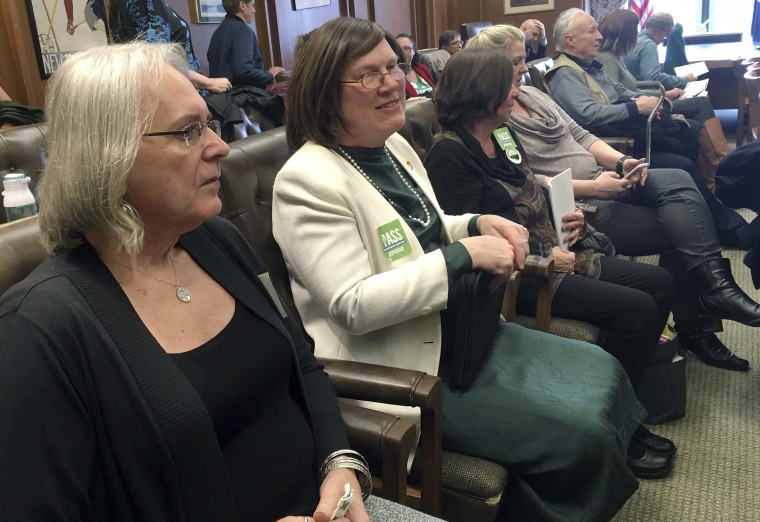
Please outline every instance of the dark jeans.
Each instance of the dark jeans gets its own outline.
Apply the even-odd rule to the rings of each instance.
[[[552,303],[552,316],[589,322],[607,334],[601,347],[619,360],[635,389],[638,385],[655,348],[670,312],[674,294],[674,283],[668,272],[659,267],[615,258],[604,257],[602,261],[601,279],[596,280],[574,275],[566,275],[555,292]],[[529,287],[521,285],[518,295],[518,312],[526,314],[535,314],[536,294]]]
[[[695,120],[702,123],[716,116],[708,97],[695,97],[673,101],[672,114],[680,114],[690,120]]]

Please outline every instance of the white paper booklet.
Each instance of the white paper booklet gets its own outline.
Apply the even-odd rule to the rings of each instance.
[[[565,232],[561,231],[562,221],[563,216],[574,212],[576,207],[572,182],[572,172],[570,168],[548,180],[548,187],[553,217],[556,229],[558,245],[564,250],[568,250],[565,242],[565,238],[570,232]]]
[[[687,76],[691,73],[698,77],[709,72],[705,62],[697,62],[673,68],[677,76]]]
[[[700,80],[688,82],[684,90],[683,98],[690,98],[703,95],[706,91],[709,79],[703,79],[705,80]]]

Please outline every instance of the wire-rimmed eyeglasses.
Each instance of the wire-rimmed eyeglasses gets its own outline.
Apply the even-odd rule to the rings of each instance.
[[[163,131],[144,133],[142,137],[160,136],[182,135],[187,146],[189,147],[198,143],[203,133],[203,128],[208,128],[219,137],[221,137],[221,126],[219,120],[210,120],[205,124],[198,121],[191,123],[178,130],[168,131]]]
[[[387,72],[383,73],[375,71],[366,73],[354,80],[344,80],[339,83],[360,83],[364,88],[371,89],[377,89],[383,84],[386,75],[390,76],[394,81],[399,81],[405,78],[406,75],[409,70],[410,65],[406,63],[398,63]]]

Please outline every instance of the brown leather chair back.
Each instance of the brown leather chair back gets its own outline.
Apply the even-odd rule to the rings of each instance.
[[[31,178],[30,187],[33,193],[37,194],[37,184],[39,180],[44,162],[45,153],[44,149],[45,143],[46,126],[42,124],[33,124],[8,128],[0,131],[0,171],[16,170],[24,172]],[[5,213],[0,211],[0,223],[5,223]]]
[[[528,71],[527,75],[528,79],[525,84],[530,85],[548,94],[548,91],[544,82],[543,79],[544,74],[554,65],[554,59],[550,57],[540,58],[542,59],[533,60],[527,64],[528,66]]]
[[[286,140],[284,126],[266,132],[235,141],[230,144],[230,153],[221,163],[220,195],[223,205],[221,215],[232,222],[262,259],[268,268],[273,285],[292,313],[297,314],[292,297],[288,273],[281,252],[272,234],[272,208],[273,186],[276,175],[292,154]]]
[[[418,51],[421,63],[427,66],[430,71],[434,74],[434,79],[438,79],[445,66],[445,65],[451,56],[447,51],[440,49],[426,49]]]
[[[418,100],[407,104],[406,113],[406,121],[404,126],[398,133],[406,139],[415,151],[422,161],[424,160],[434,143],[435,136],[442,130],[438,120],[432,100]]]
[[[47,254],[42,245],[37,216],[34,216],[0,225],[0,276],[0,295],[6,292],[9,288],[23,279],[30,273],[46,258]]]

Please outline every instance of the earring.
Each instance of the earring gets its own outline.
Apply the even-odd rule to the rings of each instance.
[[[123,201],[121,205],[123,210],[127,215],[128,213],[129,218],[135,221],[139,221],[139,218],[136,209],[131,205],[125,201]]]

